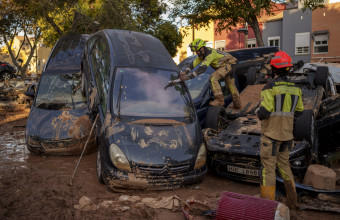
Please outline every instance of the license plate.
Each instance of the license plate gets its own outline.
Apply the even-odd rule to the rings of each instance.
[[[227,168],[229,172],[237,173],[246,175],[255,176],[259,176],[258,170],[248,169],[232,166],[229,166],[228,164]]]

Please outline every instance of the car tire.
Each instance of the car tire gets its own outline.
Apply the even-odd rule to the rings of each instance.
[[[42,152],[39,148],[33,147],[32,147],[28,144],[26,145],[28,150],[32,153],[38,155],[42,154]]]
[[[226,118],[226,112],[224,107],[222,106],[210,106],[207,112],[206,117],[205,127],[207,128],[211,128],[217,130],[218,130],[222,129],[226,127],[226,122],[225,124]]]
[[[246,77],[247,83],[247,85],[253,85],[255,83],[257,74],[257,69],[254,67],[249,67],[251,68],[248,68]]]
[[[321,85],[325,90],[325,92],[328,96],[329,92],[329,84],[328,79],[329,71],[328,67],[324,66],[318,66],[316,70],[315,79],[314,78],[315,84],[316,86]]]
[[[86,95],[86,78],[84,73],[82,73],[81,76],[81,91],[84,96]]]
[[[7,71],[2,71],[4,72],[1,72],[0,78],[4,80],[12,79],[14,76],[13,74]]]
[[[100,183],[103,184],[104,184],[104,182],[102,172],[102,164],[101,157],[99,149],[97,151],[96,167],[97,178]]]
[[[298,117],[295,118],[294,123],[294,136],[295,140],[300,141],[305,140],[311,144],[312,146],[317,143],[317,132],[315,120],[312,109],[308,109],[303,111],[303,114]]]

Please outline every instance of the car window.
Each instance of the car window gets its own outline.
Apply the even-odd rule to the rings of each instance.
[[[66,109],[77,109],[86,107],[86,98],[82,94],[79,88],[80,80],[80,76],[75,74],[71,75],[65,74],[42,74],[39,84],[35,102],[35,107],[43,109],[55,110]]]
[[[101,38],[99,38],[94,44],[93,46],[90,54],[91,58],[91,67],[94,74],[98,92],[100,102],[103,113],[104,114],[106,113],[107,99],[108,89],[108,85],[109,77],[110,67],[109,69],[110,60],[110,56],[109,49],[107,45],[105,40]]]
[[[121,116],[130,116],[151,117],[155,118],[159,117],[164,118],[192,118],[193,114],[193,110],[190,105],[191,101],[182,83],[172,86],[167,86],[169,81],[177,78],[178,74],[174,71],[149,68],[124,68],[117,68],[112,96],[113,102],[113,111],[116,116],[119,110]]]

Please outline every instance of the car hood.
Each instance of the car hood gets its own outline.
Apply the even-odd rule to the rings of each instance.
[[[86,108],[74,110],[50,110],[40,109],[32,106],[26,127],[26,135],[33,137],[37,140],[61,140],[73,138],[74,139],[81,139],[85,137],[89,134],[92,124],[91,120],[87,114],[87,110]]]
[[[188,164],[194,164],[199,148],[202,144],[203,138],[200,127],[197,121],[194,123],[186,124],[170,119],[161,119],[161,125],[159,119],[154,119],[152,120],[139,120],[132,123],[111,122],[111,124],[105,127],[106,131],[105,132],[106,138],[110,138],[110,143],[116,144],[124,153],[132,164],[145,165],[145,166],[171,164],[173,165]]]

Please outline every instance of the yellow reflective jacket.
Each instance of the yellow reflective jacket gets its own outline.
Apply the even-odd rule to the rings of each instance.
[[[262,134],[272,139],[280,141],[286,141],[294,139],[293,132],[294,115],[299,115],[303,113],[304,108],[302,100],[302,94],[301,89],[295,86],[295,84],[289,81],[286,76],[279,76],[269,83],[264,87],[261,93],[261,106],[259,111],[258,116],[261,121],[261,130]]]
[[[194,60],[191,66],[188,71],[190,71],[200,64],[201,62],[201,65],[195,70],[195,74],[193,74],[193,76],[197,76],[206,71],[206,69],[210,66],[214,69],[216,70],[221,67],[221,66],[227,62],[230,64],[236,64],[237,59],[228,53],[222,52],[212,48],[206,47],[204,56],[202,58],[198,57]]]

